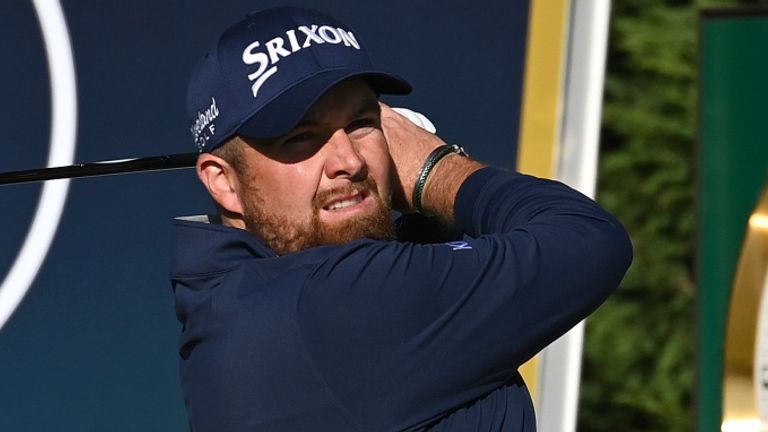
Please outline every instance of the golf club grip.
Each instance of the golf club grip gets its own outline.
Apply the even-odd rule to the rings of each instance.
[[[114,175],[148,171],[160,171],[194,167],[199,153],[186,153],[121,160],[75,164],[67,166],[46,168],[0,173],[0,185],[27,183],[59,179]]]

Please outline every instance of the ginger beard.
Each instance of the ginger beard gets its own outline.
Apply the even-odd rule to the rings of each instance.
[[[243,186],[243,219],[247,230],[261,239],[280,256],[316,246],[347,243],[360,238],[368,238],[382,240],[391,240],[395,238],[395,228],[390,216],[391,205],[389,196],[385,199],[380,196],[375,180],[368,175],[364,180],[353,183],[346,187],[321,192],[313,198],[311,221],[303,223],[289,218],[274,210],[266,203],[259,188],[255,186],[257,182],[252,179],[240,182]],[[331,225],[320,221],[319,213],[322,209],[322,204],[331,196],[349,194],[356,191],[367,193],[374,201],[374,210],[363,215],[352,217]]]

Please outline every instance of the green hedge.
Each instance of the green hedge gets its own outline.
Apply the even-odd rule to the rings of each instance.
[[[578,430],[582,432],[623,431],[694,431],[695,326],[694,299],[696,286],[694,276],[694,176],[696,129],[696,85],[698,21],[698,9],[704,7],[768,4],[765,0],[698,0],[613,0],[597,199],[624,222],[630,232],[635,249],[635,260],[620,289],[587,323]]]
[[[693,1],[615,0],[613,5],[601,142],[598,201],[621,219],[630,231],[635,250],[634,263],[617,293],[587,322],[578,431],[693,431],[692,399],[694,378],[694,275],[693,271],[694,199],[693,171],[694,167],[697,11]]]

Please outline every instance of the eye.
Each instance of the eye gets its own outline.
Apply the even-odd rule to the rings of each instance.
[[[377,121],[373,118],[360,118],[350,123],[345,129],[348,134],[356,133],[363,133],[369,131],[377,126]]]
[[[282,141],[281,146],[285,146],[290,147],[297,146],[311,142],[314,138],[314,133],[307,131],[303,131],[305,132],[300,132],[295,134],[288,137]]]
[[[294,131],[276,142],[269,153],[271,157],[285,161],[296,162],[309,158],[320,148],[327,139],[324,135],[323,131],[315,128]]]

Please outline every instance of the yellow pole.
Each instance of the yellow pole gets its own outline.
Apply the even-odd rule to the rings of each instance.
[[[561,120],[564,69],[567,53],[570,0],[531,0],[530,5],[521,122],[517,169],[522,172],[540,177],[551,178],[555,175]],[[530,390],[535,402],[537,398],[537,356],[519,368],[521,373]]]

